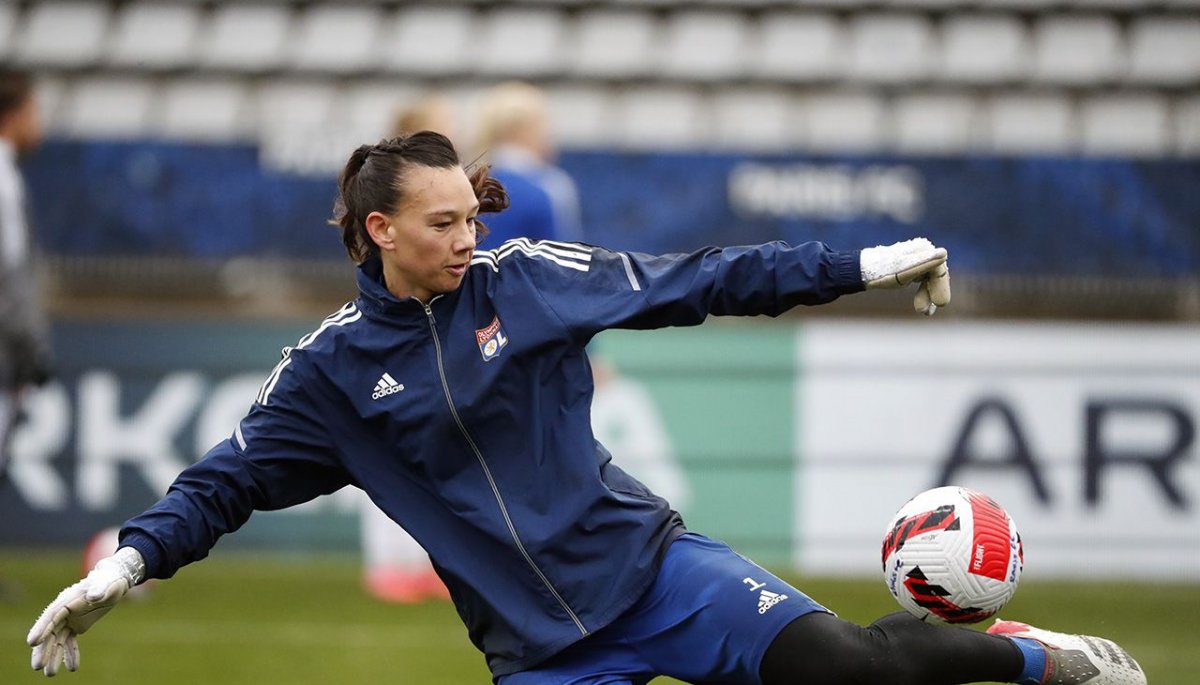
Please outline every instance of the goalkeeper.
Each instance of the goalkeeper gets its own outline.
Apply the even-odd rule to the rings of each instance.
[[[584,348],[594,335],[608,328],[644,329],[699,324],[710,315],[777,315],[797,305],[816,305],[869,288],[916,286],[915,308],[929,315],[950,300],[946,252],[923,239],[842,253],[819,243],[758,245],[655,257],[580,244],[515,239],[490,250],[475,249],[486,230],[477,215],[506,208],[504,189],[482,168],[466,173],[447,138],[423,131],[356,149],[341,175],[335,217],[350,257],[358,264],[359,295],[291,348],[266,380],[252,408],[230,437],[181,474],[160,502],[124,524],[119,550],[52,601],[29,632],[33,667],[49,675],[79,667],[78,637],[146,578],[169,578],[183,565],[204,558],[221,536],[242,526],[253,511],[285,508],[350,485],[361,488],[427,550],[465,625],[499,685],[645,683],[661,674],[692,682],[932,685],[984,681],[1104,685],[1146,682],[1132,658],[1110,642],[1001,623],[1004,636],[927,625],[898,613],[865,628],[842,621],[807,596],[715,540],[688,531],[668,503],[616,467],[590,430],[592,375]]]

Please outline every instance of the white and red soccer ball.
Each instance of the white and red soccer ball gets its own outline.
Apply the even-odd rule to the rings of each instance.
[[[1020,535],[1014,522],[1001,505],[985,494],[965,487],[947,486],[925,491],[910,500],[900,508],[887,527],[881,553],[885,581],[892,594],[905,610],[922,620],[949,623],[977,623],[995,615],[1014,596],[1023,568],[1023,550]]]

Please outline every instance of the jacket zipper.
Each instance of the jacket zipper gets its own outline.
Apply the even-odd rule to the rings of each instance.
[[[519,537],[495,480],[481,452],[467,430],[460,417],[454,404],[444,369],[443,356],[436,327],[436,320],[429,304],[421,303],[427,316],[435,347],[439,376],[450,411],[458,427],[477,459],[488,481],[499,508],[515,545],[527,563],[566,612],[583,635],[588,635],[588,631],[575,613],[534,561],[526,549]]]

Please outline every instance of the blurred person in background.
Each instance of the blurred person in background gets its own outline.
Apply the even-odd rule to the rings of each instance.
[[[536,87],[523,82],[505,82],[485,93],[480,108],[477,144],[484,159],[491,165],[493,177],[503,184],[510,199],[510,208],[489,221],[490,233],[485,247],[494,248],[507,240],[521,237],[537,240],[580,241],[584,239],[581,223],[578,191],[571,177],[555,165],[557,151],[552,139],[549,106],[545,93]]]
[[[360,531],[363,555],[363,585],[368,594],[382,601],[400,604],[418,603],[429,600],[447,600],[451,596],[431,564],[427,553],[417,541],[364,496],[360,516]],[[424,130],[438,132],[454,142],[458,136],[458,125],[452,104],[443,94],[431,93],[397,110],[390,136],[403,136]]]
[[[947,253],[923,238],[847,252],[816,242],[705,249],[691,254],[652,256],[578,244],[534,243],[505,252],[475,249],[487,229],[477,218],[508,206],[503,187],[482,167],[467,174],[448,138],[425,131],[355,149],[341,176],[335,214],[348,254],[357,265],[360,294],[285,353],[233,434],[180,474],[162,501],[124,524],[118,551],[49,603],[28,634],[32,666],[48,675],[80,665],[77,638],[146,578],[165,578],[207,555],[220,537],[241,527],[254,511],[286,508],[351,485],[358,487],[427,548],[470,635],[500,685],[644,683],[661,674],[689,682],[935,685],[989,681],[1066,685],[1144,685],[1146,679],[1131,657],[1108,640],[1046,632],[1009,622],[1003,635],[932,625],[899,611],[866,628],[841,620],[805,594],[717,541],[688,530],[670,504],[616,466],[591,429],[592,376],[585,346],[601,330],[697,325],[711,315],[774,316],[799,305],[819,305],[862,290],[917,285],[914,307],[928,314],[950,301]]]
[[[50,371],[50,353],[49,328],[42,308],[35,262],[35,253],[27,209],[29,201],[18,161],[36,148],[42,140],[42,124],[31,73],[3,68],[0,72],[0,479],[4,478],[9,459],[12,433],[22,414],[23,397],[28,390],[47,382]]]

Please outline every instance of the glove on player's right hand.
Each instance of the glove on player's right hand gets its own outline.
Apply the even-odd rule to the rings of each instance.
[[[33,648],[31,662],[33,670],[42,670],[46,676],[56,676],[62,664],[70,671],[77,670],[80,659],[77,636],[85,632],[124,597],[128,590],[143,579],[145,568],[141,554],[131,547],[123,547],[112,556],[100,560],[85,578],[63,590],[44,610],[29,632],[27,642]]]

